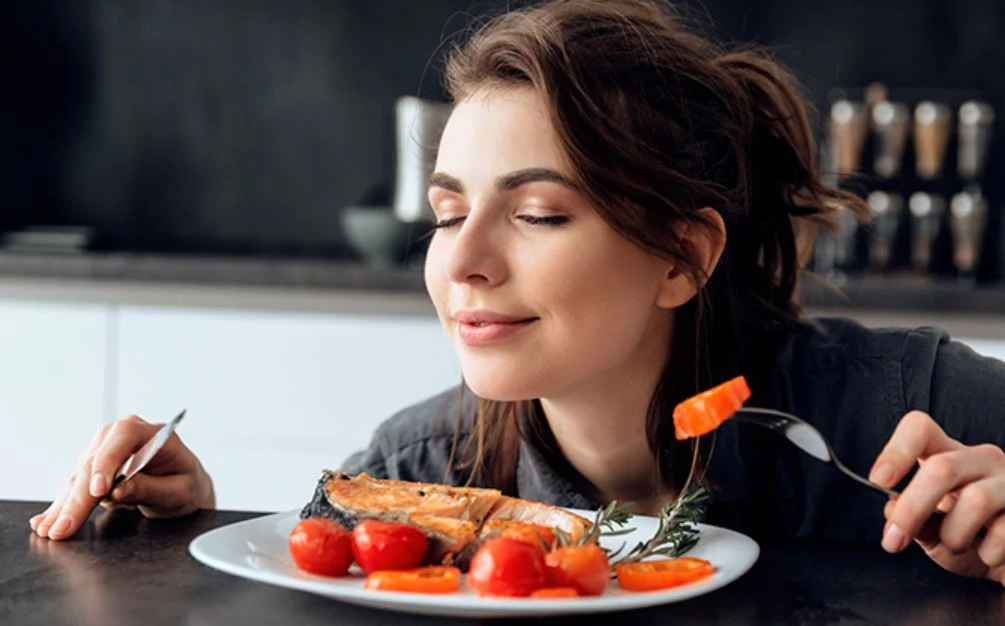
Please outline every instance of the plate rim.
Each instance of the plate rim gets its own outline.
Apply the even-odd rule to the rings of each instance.
[[[204,531],[188,543],[189,556],[206,566],[248,580],[321,596],[339,602],[383,610],[428,615],[477,618],[550,616],[623,611],[673,604],[715,591],[734,582],[749,572],[760,558],[761,548],[756,540],[735,530],[703,523],[696,524],[702,533],[722,533],[736,541],[747,544],[748,551],[737,565],[721,576],[671,589],[622,595],[550,599],[506,598],[478,598],[477,605],[470,602],[471,594],[434,595],[384,591],[378,594],[353,586],[332,586],[331,579],[303,572],[294,577],[278,572],[255,568],[247,562],[254,557],[274,558],[266,554],[255,554],[253,547],[246,549],[241,562],[216,556],[204,546],[221,535],[229,535],[237,528],[262,526],[270,528],[289,517],[299,518],[300,509],[289,509],[229,523]],[[559,507],[591,519],[597,512],[564,507]],[[637,515],[633,517],[657,522],[654,516]],[[247,546],[249,537],[240,537]]]

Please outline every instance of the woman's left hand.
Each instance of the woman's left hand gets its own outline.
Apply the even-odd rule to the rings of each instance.
[[[912,539],[937,563],[947,570],[963,575],[988,578],[1005,585],[1005,451],[992,444],[967,446],[949,437],[929,415],[915,410],[903,417],[870,472],[870,480],[891,489],[918,463],[920,467],[900,496],[890,501],[885,508],[886,521],[882,539],[883,548],[894,553],[904,550]],[[930,517],[937,509],[947,514],[943,521]],[[982,528],[986,528],[986,537],[977,537]]]

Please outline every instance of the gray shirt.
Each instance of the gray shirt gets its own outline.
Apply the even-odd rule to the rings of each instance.
[[[772,408],[791,412],[814,424],[829,441],[838,457],[851,469],[866,475],[900,419],[911,410],[927,411],[951,437],[969,445],[989,442],[1005,448],[1005,363],[979,355],[938,329],[868,329],[852,321],[837,318],[810,320],[805,328],[789,337],[777,353],[766,357],[771,368]],[[882,529],[885,497],[839,474],[836,469],[805,454],[774,433],[755,426],[727,421],[718,429],[707,475],[714,485],[704,521],[735,529],[759,539],[811,538],[878,542]],[[453,388],[400,411],[378,427],[368,448],[352,455],[341,468],[354,473],[364,471],[374,477],[416,481],[461,483],[467,478],[447,471],[460,394]],[[533,444],[520,443],[516,480],[518,496],[566,507],[594,509],[600,505],[578,487],[586,481],[564,458],[545,458]],[[462,437],[468,435],[476,399],[467,391],[461,403]]]

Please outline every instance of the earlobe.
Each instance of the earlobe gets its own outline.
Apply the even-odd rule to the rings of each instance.
[[[666,274],[657,297],[656,303],[658,307],[668,310],[678,308],[695,296],[698,290],[688,275],[675,269],[671,269]]]
[[[670,262],[657,298],[657,306],[666,309],[673,309],[681,306],[693,298],[701,289],[716,267],[724,251],[726,239],[725,225],[720,213],[709,207],[705,207],[699,212],[705,220],[705,224],[686,223],[682,225],[678,234],[682,248],[690,253],[691,258],[695,263],[696,276],[680,270],[675,263]]]

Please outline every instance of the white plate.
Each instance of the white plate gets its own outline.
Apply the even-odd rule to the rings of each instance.
[[[299,520],[297,511],[290,511],[238,522],[206,532],[191,542],[189,550],[196,559],[209,566],[231,574],[261,582],[318,594],[349,603],[402,612],[461,617],[479,617],[532,616],[619,611],[677,602],[713,591],[735,580],[752,567],[759,554],[759,545],[747,536],[723,528],[699,524],[700,542],[687,554],[709,560],[718,568],[716,574],[705,580],[669,590],[646,592],[623,592],[615,583],[600,597],[549,599],[509,598],[482,598],[463,587],[459,593],[441,595],[363,590],[363,575],[343,578],[327,578],[303,572],[296,568],[287,550],[287,536]],[[615,549],[625,540],[629,547],[651,538],[656,528],[656,518],[635,515],[629,525],[636,529],[634,533],[601,541],[602,546]],[[572,510],[592,520],[596,512]]]

